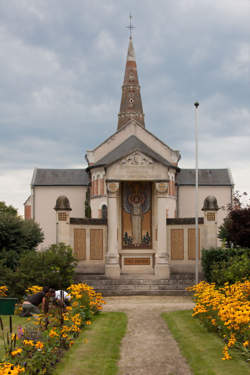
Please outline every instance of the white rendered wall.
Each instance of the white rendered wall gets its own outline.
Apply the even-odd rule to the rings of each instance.
[[[203,218],[203,211],[201,210],[203,206],[205,198],[210,195],[212,195],[216,197],[219,208],[228,204],[231,203],[231,196],[232,192],[230,186],[199,186],[199,216]],[[179,192],[178,203],[179,211],[178,215],[180,218],[185,217],[195,217],[195,186],[179,186]],[[222,224],[223,220],[227,213],[225,210],[220,209],[217,214],[217,218],[218,228]]]
[[[106,205],[107,207],[107,196],[101,196],[103,197],[99,197],[91,199],[91,218],[100,218],[99,213],[102,208],[103,205]]]
[[[34,216],[33,217],[36,222],[40,225],[44,233],[45,237],[44,241],[39,247],[39,249],[45,248],[53,243],[56,243],[56,213],[54,209],[56,203],[56,199],[61,195],[65,195],[69,200],[72,211],[70,211],[70,216],[73,217],[81,218],[85,217],[85,205],[86,193],[87,187],[79,186],[38,186],[40,187],[35,187],[33,197],[34,210],[33,211]]]

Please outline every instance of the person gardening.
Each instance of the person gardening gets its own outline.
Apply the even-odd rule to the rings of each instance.
[[[42,312],[47,314],[48,310],[48,301],[50,297],[54,295],[54,291],[46,286],[44,286],[42,291],[32,295],[29,295],[22,305],[22,311],[20,315],[20,316],[24,317],[28,317],[33,315],[34,314],[40,314],[40,310],[38,306],[42,304]]]

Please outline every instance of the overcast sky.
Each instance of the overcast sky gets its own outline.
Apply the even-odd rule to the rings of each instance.
[[[180,150],[182,156],[179,167],[190,168],[195,167],[194,154],[194,101],[199,100],[199,168],[231,168],[236,190],[250,192],[250,0],[54,0],[0,0],[0,200],[19,208],[19,213],[23,214],[23,204],[29,194],[33,168],[78,168],[85,165],[85,151],[95,147],[116,130],[127,49],[129,32],[126,27],[129,23],[129,13],[133,13],[133,22],[136,28],[133,34],[145,118],[146,128],[174,149]]]

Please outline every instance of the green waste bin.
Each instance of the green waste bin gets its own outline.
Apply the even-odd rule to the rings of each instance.
[[[3,297],[5,298],[0,298],[0,315],[14,315],[15,307],[16,302],[17,304],[17,299],[15,298],[9,298]]]

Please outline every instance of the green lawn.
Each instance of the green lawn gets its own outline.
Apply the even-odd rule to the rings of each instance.
[[[69,351],[65,355],[62,361],[58,365],[53,375],[114,375],[118,372],[117,362],[119,358],[120,348],[121,341],[126,331],[127,322],[127,318],[126,314],[119,312],[104,312],[99,315],[88,329],[84,330]]]
[[[208,332],[206,328],[198,321],[200,320],[192,318],[192,310],[188,311],[180,311],[165,313],[162,314],[163,319],[165,320],[170,330],[177,342],[183,355],[186,359],[194,375],[245,375],[249,374],[249,366],[240,356],[238,352],[233,352],[233,360],[225,361],[221,360],[224,344],[222,339],[212,332]]]

